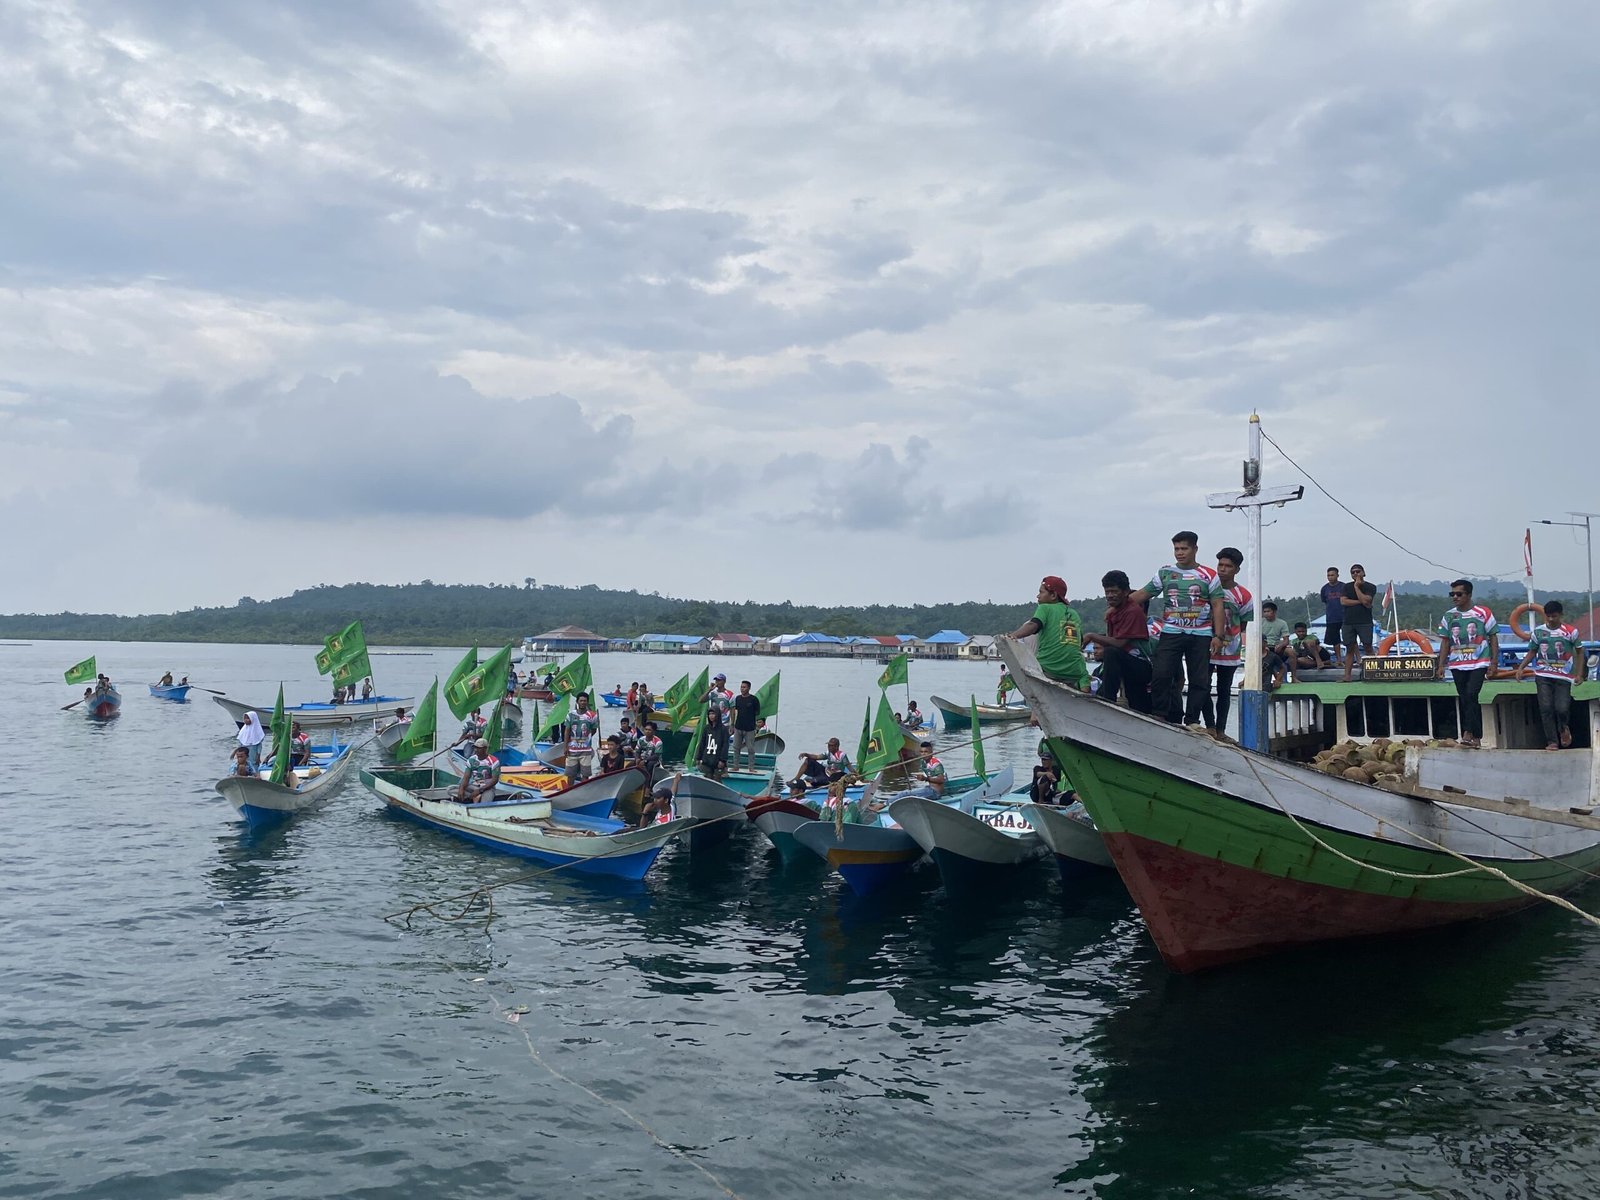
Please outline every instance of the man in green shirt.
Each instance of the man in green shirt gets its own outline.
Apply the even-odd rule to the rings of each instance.
[[[1046,676],[1068,683],[1080,691],[1088,691],[1090,675],[1082,652],[1081,623],[1078,613],[1065,604],[1067,589],[1064,581],[1056,576],[1046,576],[1042,581],[1037,594],[1037,606],[1033,615],[1007,637],[1020,638],[1037,634],[1037,658]]]

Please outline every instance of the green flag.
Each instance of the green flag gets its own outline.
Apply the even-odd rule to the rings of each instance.
[[[335,665],[332,674],[332,682],[338,686],[352,684],[371,675],[372,669],[368,652],[364,649]]]
[[[866,703],[861,733],[858,743],[857,754],[854,761],[858,772],[864,771],[862,765],[868,754],[872,735],[872,706],[870,698]]]
[[[545,721],[537,726],[537,730],[534,738],[535,742],[544,741],[547,733],[566,722],[570,712],[571,697],[563,697],[553,705]]]
[[[445,698],[453,714],[461,718],[474,709],[490,703],[497,703],[505,694],[505,686],[510,665],[511,647],[507,646],[498,651],[483,664],[461,676],[445,687]]]
[[[701,705],[699,711],[699,717],[684,758],[686,768],[692,771],[695,768],[703,739],[704,730],[708,721],[709,705]]]
[[[490,753],[494,754],[501,750],[504,744],[503,721],[503,704],[500,700],[493,703],[493,714],[489,722],[485,735]]]
[[[589,653],[586,649],[575,659],[556,674],[550,689],[560,696],[571,696],[583,692],[593,693],[593,681],[589,657]]]
[[[65,682],[70,685],[85,683],[94,681],[97,677],[96,658],[92,655],[65,671]]]
[[[536,676],[541,677],[547,674],[553,674],[560,669],[559,664],[553,660],[541,665],[530,669],[529,674],[530,678]]]
[[[687,673],[667,688],[660,698],[665,705],[665,710],[670,714],[674,708],[681,704],[691,685],[691,677]]]
[[[283,688],[281,682],[271,723],[274,742],[274,755],[269,778],[270,782],[281,785],[285,783],[290,767],[292,755],[292,722],[285,716]]]
[[[764,719],[771,719],[779,711],[780,685],[780,678],[781,672],[778,672],[755,693],[760,705],[759,716]]]
[[[457,720],[464,719],[473,706],[471,705],[458,709],[452,697],[452,692],[463,678],[478,667],[479,646],[475,643],[471,648],[448,674],[443,689],[447,704]]]
[[[878,680],[879,689],[885,689],[894,684],[908,684],[908,673],[909,655],[901,653],[891,658]]]
[[[975,694],[970,694],[969,714],[972,730],[973,764],[974,772],[982,778],[984,782],[988,782],[984,749],[976,703]]]
[[[997,686],[997,704],[1005,704],[1005,696],[1008,691],[1016,689],[1016,684],[1008,670],[1002,674]]]
[[[668,700],[668,717],[675,729],[686,725],[690,718],[700,711],[710,686],[709,667],[705,667],[680,695],[676,702]]]
[[[434,750],[437,727],[437,699],[439,687],[438,677],[434,678],[432,685],[415,712],[410,727],[392,751],[396,759],[402,761]]]
[[[325,675],[334,671],[342,664],[360,655],[366,655],[367,647],[361,622],[356,621],[326,639],[323,648],[315,657],[318,673]]]
[[[885,696],[881,693],[870,736],[858,770],[865,779],[874,775],[886,767],[898,762],[905,739],[904,731],[894,717],[894,713]]]

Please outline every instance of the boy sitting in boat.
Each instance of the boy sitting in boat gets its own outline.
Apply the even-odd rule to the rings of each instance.
[[[474,742],[473,751],[466,764],[455,796],[459,802],[468,804],[491,801],[495,798],[495,790],[500,780],[500,762],[489,752],[487,739],[480,737]]]
[[[672,788],[664,783],[657,786],[643,805],[638,827],[642,829],[652,824],[665,823],[673,819]]]
[[[231,776],[253,778],[257,773],[250,761],[249,751],[247,747],[240,745],[233,750]]]

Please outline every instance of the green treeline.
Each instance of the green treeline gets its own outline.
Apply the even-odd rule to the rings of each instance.
[[[986,635],[1015,629],[1032,612],[1032,605],[1002,605],[976,602],[910,606],[825,607],[681,599],[587,585],[575,588],[540,585],[445,585],[426,582],[403,585],[322,585],[267,602],[244,597],[236,605],[134,617],[67,613],[0,616],[0,638],[259,643],[315,643],[352,620],[362,620],[370,642],[385,645],[445,645],[506,643],[572,623],[615,639],[655,632],[692,634],[745,633],[759,637],[809,630],[841,636],[907,633],[924,637],[943,629]],[[1401,627],[1433,628],[1449,601],[1440,594],[1404,593],[1397,596]],[[1291,622],[1321,616],[1321,602],[1313,595],[1279,599],[1280,616]],[[1104,601],[1098,597],[1073,599],[1087,630],[1103,630]],[[1503,595],[1483,597],[1503,621],[1518,600]],[[1540,593],[1541,600],[1555,595],[1567,602],[1570,616],[1583,612],[1584,600],[1573,593]]]

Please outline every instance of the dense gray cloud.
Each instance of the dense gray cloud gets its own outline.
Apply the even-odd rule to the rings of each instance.
[[[694,593],[702,580],[683,547],[759,526],[717,581],[720,594],[766,596],[794,553],[827,541],[859,568],[795,600],[904,600],[902,575],[875,551],[889,534],[912,556],[983,555],[995,593],[1023,593],[1045,563],[1083,592],[1110,563],[1145,571],[1174,527],[1195,525],[1207,547],[1242,539],[1237,517],[1204,512],[1199,497],[1236,479],[1248,411],[1356,510],[1464,571],[1512,571],[1527,520],[1600,505],[1583,470],[1551,469],[1530,501],[1475,489],[1475,519],[1460,520],[1462,464],[1500,480],[1503,447],[1586,414],[1600,366],[1592,325],[1599,10],[1575,0],[1354,0],[1108,3],[721,4],[690,0],[413,0],[219,5],[190,0],[17,0],[0,16],[0,512],[16,517],[13,550],[31,569],[0,574],[0,610],[71,604],[83,573],[120,563],[112,608],[165,608],[341,578],[461,577],[461,565],[559,545],[561,578]],[[1437,573],[1381,543],[1315,491],[1268,530],[1269,586],[1311,587],[1325,560],[1366,559],[1379,577]],[[1582,579],[1582,550],[1542,529],[1535,537],[1542,578],[1569,586]],[[207,556],[215,537],[247,538],[264,552],[220,579]],[[292,563],[289,551],[340,533],[337,569]],[[966,577],[919,576],[918,599],[964,598]],[[115,504],[82,503],[86,470]],[[403,523],[410,557],[400,571],[389,549]]]

